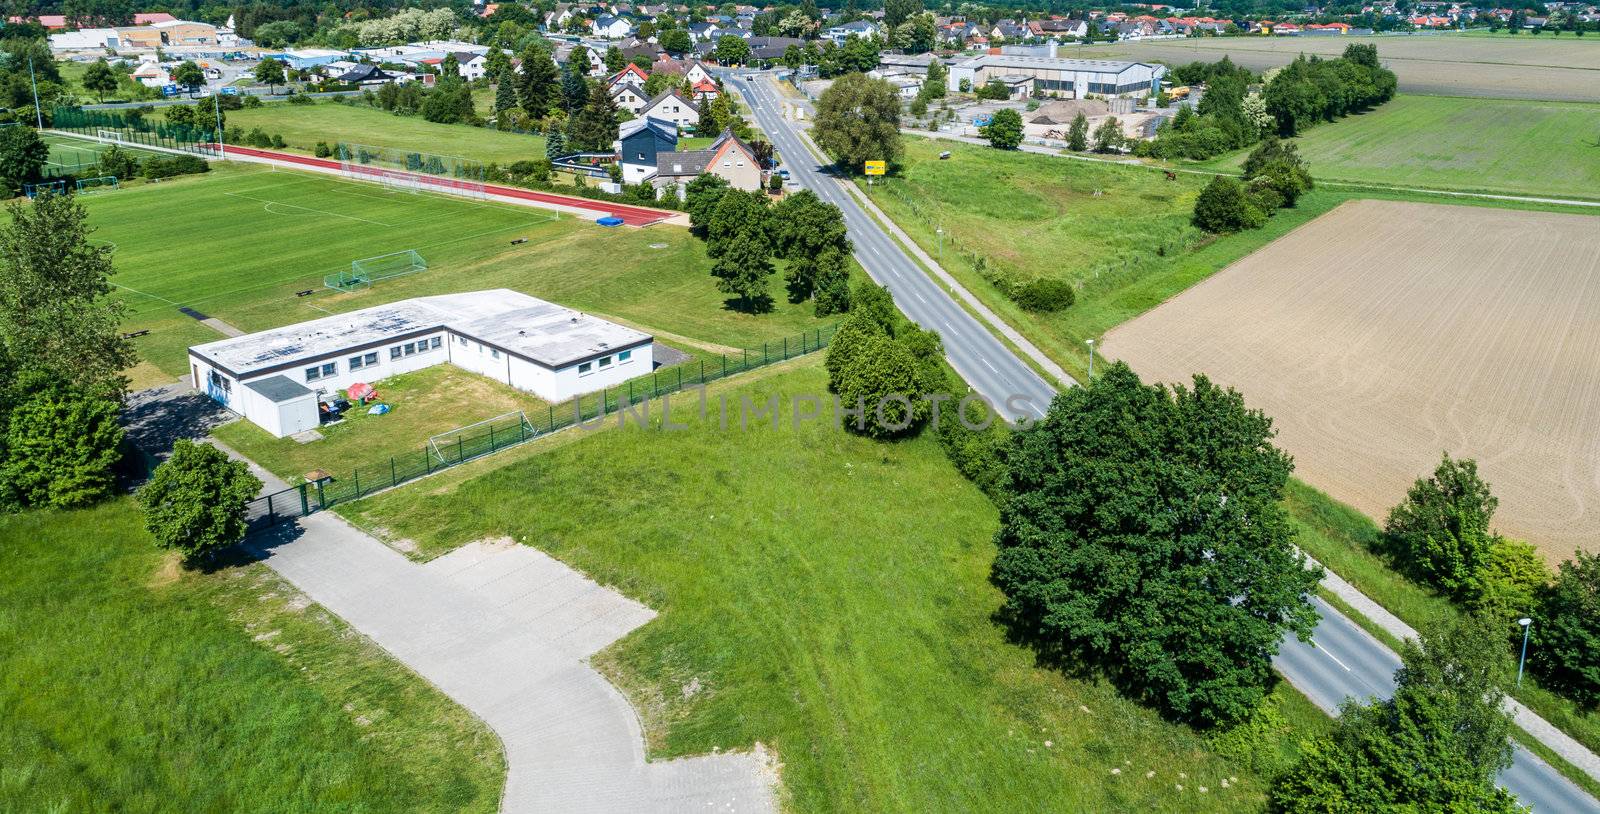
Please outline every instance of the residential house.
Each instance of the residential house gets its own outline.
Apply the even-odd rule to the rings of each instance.
[[[397,81],[398,77],[373,64],[358,64],[353,68],[334,77],[334,81],[341,84],[363,86],[388,84]]]
[[[864,20],[859,20],[854,22],[837,25],[824,29],[821,33],[821,38],[831,41],[836,45],[842,45],[849,37],[854,36],[861,38],[874,37],[879,34],[879,27],[871,22]]]
[[[657,171],[652,182],[658,190],[669,191],[681,198],[690,182],[701,175],[708,173],[724,178],[732,188],[753,192],[762,188],[763,174],[753,150],[729,131],[725,130],[710,147],[699,150],[660,153],[657,157]]]
[[[625,81],[611,85],[609,92],[612,99],[619,110],[624,110],[636,116],[643,110],[648,100],[641,84],[631,81]]]
[[[622,168],[622,182],[629,184],[636,184],[653,178],[657,173],[659,155],[676,151],[678,136],[678,127],[674,122],[645,115],[622,124],[619,128],[617,147],[618,162]]]
[[[684,74],[686,78],[692,85],[704,81],[713,80],[710,70],[702,63],[697,60],[687,64]]]
[[[634,32],[634,25],[626,19],[610,15],[602,15],[591,22],[590,27],[591,32],[596,36],[610,40],[628,37]]]
[[[710,103],[719,97],[721,92],[717,85],[713,81],[706,79],[694,84],[690,90],[697,106],[703,106]]]
[[[667,90],[648,101],[638,115],[642,117],[669,121],[681,129],[693,128],[699,121],[699,108],[675,90]]]
[[[715,23],[708,21],[688,24],[687,31],[692,41],[701,42],[713,41],[722,31]]]
[[[614,91],[617,86],[630,83],[641,85],[649,79],[649,73],[637,65],[630,63],[607,80],[608,89]]]

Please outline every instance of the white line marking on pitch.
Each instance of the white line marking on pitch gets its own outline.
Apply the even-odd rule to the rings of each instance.
[[[274,205],[285,206],[334,217],[343,218],[389,228],[397,228],[397,225],[384,223],[336,212],[332,212],[284,202],[280,202],[232,192],[224,192],[225,195],[263,202],[265,211],[271,212],[269,206]]]

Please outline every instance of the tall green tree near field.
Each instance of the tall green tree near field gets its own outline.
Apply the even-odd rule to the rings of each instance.
[[[260,83],[269,85],[269,92],[276,93],[276,86],[285,82],[285,63],[277,59],[269,57],[260,61],[256,66],[253,72],[254,79]]]
[[[589,83],[582,74],[572,68],[570,64],[562,74],[560,89],[560,103],[569,116],[575,116],[589,100]]]
[[[1193,224],[1199,228],[1215,233],[1228,233],[1257,228],[1265,223],[1267,214],[1261,211],[1238,180],[1227,176],[1214,176],[1196,199],[1192,217]]]
[[[1269,137],[1250,153],[1243,165],[1243,179],[1248,186],[1269,188],[1282,201],[1279,205],[1292,207],[1303,193],[1313,188],[1313,179],[1294,142]]]
[[[1347,700],[1332,733],[1307,744],[1297,764],[1279,778],[1272,792],[1272,810],[1284,814],[1325,814],[1331,812],[1467,811],[1506,814],[1522,811],[1511,794],[1495,785],[1495,775],[1511,763],[1510,715],[1501,708],[1503,696],[1499,686],[1508,666],[1502,639],[1469,619],[1424,631],[1421,645],[1408,639],[1401,648],[1402,666],[1396,674],[1397,687],[1391,700],[1364,704]]]
[[[1237,721],[1259,707],[1271,678],[1270,661],[1285,633],[1308,637],[1318,617],[1306,598],[1322,576],[1292,545],[1293,531],[1280,500],[1293,463],[1274,446],[1271,419],[1245,406],[1242,395],[1196,375],[1192,388],[1146,385],[1120,361],[1090,384],[1060,393],[1041,422],[1017,433],[1007,453],[1012,476],[1000,495],[1001,521],[992,578],[1007,597],[1001,613],[1016,633],[1034,643],[1045,659],[1103,672],[1127,692],[1173,717],[1207,726]]]
[[[517,107],[518,100],[515,88],[511,81],[502,81],[496,84],[494,100],[494,110],[497,115]]]
[[[1562,562],[1552,583],[1541,591],[1540,606],[1536,628],[1539,632],[1533,663],[1547,682],[1590,710],[1600,706],[1600,556],[1578,551],[1573,559]]]
[[[823,201],[809,190],[803,190],[783,199],[773,209],[773,221],[778,254],[788,261],[785,279],[788,298],[791,303],[801,303],[813,298],[823,275],[852,250],[842,215],[836,206]]]
[[[694,179],[685,187],[685,208],[690,218],[692,233],[707,239],[713,215],[724,194],[731,188],[728,181],[720,176],[710,173],[704,173]]]
[[[765,196],[759,191],[747,192],[730,190],[722,194],[711,214],[707,229],[708,252],[714,259],[711,274],[718,279],[718,290],[735,295],[738,309],[751,313],[762,313],[772,310],[772,299],[769,293],[769,279],[774,272],[772,215]]]
[[[1004,150],[1014,150],[1020,145],[1023,135],[1023,122],[1019,112],[1010,108],[1002,108],[992,114],[989,124],[982,128],[982,133],[988,140],[992,147]]]
[[[1083,152],[1088,149],[1090,128],[1087,118],[1084,113],[1079,112],[1071,122],[1067,135],[1068,149],[1074,152]],[[1180,116],[1183,110],[1188,108],[1180,109]]]
[[[1114,116],[1108,118],[1095,130],[1093,138],[1094,144],[1094,151],[1098,153],[1111,153],[1119,151],[1127,140],[1120,123]]]
[[[1473,459],[1453,460],[1447,453],[1431,477],[1418,479],[1408,491],[1406,499],[1389,512],[1384,531],[1385,543],[1393,559],[1417,579],[1461,600],[1471,600],[1482,588],[1482,571],[1499,539],[1490,526],[1498,501],[1479,475]]]
[[[191,94],[205,84],[205,77],[201,68],[191,60],[186,60],[178,65],[173,71],[171,75],[174,83],[186,88]]]
[[[93,230],[86,223],[86,212],[74,198],[45,193],[28,203],[15,202],[8,206],[9,222],[0,228],[0,341],[6,355],[26,367],[50,371],[87,392],[119,400],[128,384],[121,372],[137,361],[131,345],[122,335],[120,325],[126,306],[112,295],[112,248],[88,241]],[[26,127],[0,129],[0,139],[5,133]]]
[[[485,55],[485,75],[497,85],[510,81],[514,85],[514,70],[510,58],[502,48],[493,47]]]
[[[861,174],[868,160],[897,161],[902,153],[899,129],[900,102],[897,91],[887,82],[856,73],[845,75],[835,81],[819,98],[813,130],[816,141],[839,165],[854,174]]]
[[[518,87],[519,105],[533,118],[544,117],[549,111],[556,94],[560,89],[560,79],[556,66],[549,53],[536,43],[523,50],[520,80]]]
[[[5,446],[6,456],[0,471],[0,490],[22,505],[34,507],[81,508],[110,496],[116,484],[115,468],[121,459],[124,432],[118,421],[120,406],[116,400],[69,384],[52,373],[35,368],[23,378],[35,380],[25,387],[30,391],[9,412]]]
[[[603,83],[590,83],[590,92],[588,101],[573,117],[567,126],[567,135],[572,147],[580,151],[609,151],[618,136],[619,129],[615,102]]]
[[[617,46],[613,45],[608,47],[603,58],[607,71],[613,75],[623,70],[628,63],[621,51]]]
[[[96,93],[98,101],[103,102],[105,94],[115,91],[118,85],[118,81],[115,73],[103,57],[87,67],[81,81],[86,90]]]
[[[0,129],[0,182],[5,183],[5,191],[14,196],[20,192],[23,184],[38,180],[49,157],[49,148],[32,127],[25,125],[19,125]]]
[[[145,511],[146,526],[160,547],[181,552],[186,564],[196,564],[241,541],[247,530],[244,507],[262,489],[262,482],[251,473],[245,463],[229,459],[225,453],[210,445],[179,438],[169,459],[156,468],[150,480],[138,491],[138,498]]]

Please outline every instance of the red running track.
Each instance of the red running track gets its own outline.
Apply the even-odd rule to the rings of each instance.
[[[228,145],[226,153],[363,176],[375,181],[413,180],[421,187],[448,193],[476,193],[480,187],[484,193],[498,197],[524,200],[581,210],[592,213],[596,218],[609,215],[621,218],[629,226],[645,226],[662,221],[678,213],[669,211],[491,184],[481,184],[417,173],[346,164],[334,160]]]

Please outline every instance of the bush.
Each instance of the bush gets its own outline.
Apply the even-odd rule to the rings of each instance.
[[[290,96],[287,103],[293,105],[299,105],[303,106],[316,104],[315,99],[305,94],[301,93]]]
[[[1540,619],[1535,628],[1539,644],[1533,655],[1534,666],[1550,683],[1575,701],[1591,709],[1600,706],[1600,557],[1579,551],[1573,560],[1564,561],[1559,565],[1554,581],[1540,591]]]
[[[939,442],[946,455],[961,474],[992,498],[998,497],[1007,474],[1005,454],[1009,440],[1009,431],[985,404],[969,404],[965,413],[966,423],[962,421],[961,400],[953,398],[940,403],[937,432]],[[977,429],[987,422],[987,429]]]
[[[1459,601],[1470,601],[1479,595],[1485,568],[1500,540],[1489,527],[1498,502],[1488,486],[1478,475],[1475,460],[1453,460],[1447,453],[1431,477],[1418,479],[1408,491],[1406,499],[1389,512],[1384,531],[1385,543],[1393,560],[1417,580],[1438,589]]]
[[[262,487],[261,481],[251,474],[246,464],[232,460],[214,446],[179,439],[174,447],[172,456],[155,470],[150,481],[139,490],[138,497],[146,512],[146,526],[160,547],[182,552],[185,562],[192,564],[208,558],[218,551],[241,541],[247,530],[244,512],[246,505]]]
[[[110,495],[115,485],[115,469],[122,458],[123,431],[117,420],[120,408],[117,401],[95,396],[61,382],[51,382],[30,393],[11,411],[5,439],[6,458],[0,476],[8,485],[8,490],[23,506],[73,508],[87,506]]]
[[[271,137],[258,127],[249,131],[244,140],[249,146],[260,148],[268,148],[272,146]]]
[[[241,107],[246,108],[259,108],[264,104],[258,96],[246,94],[241,97]]]
[[[334,153],[326,141],[318,141],[315,146],[314,153],[316,157],[324,158],[331,157]]]
[[[1511,640],[1520,641],[1521,629],[1517,619],[1533,616],[1537,610],[1539,593],[1548,581],[1548,573],[1536,549],[1531,545],[1517,540],[1499,539],[1490,550],[1488,559],[1480,572],[1478,593],[1468,605],[1487,624],[1493,626]]]
[[[188,155],[178,155],[169,157],[147,159],[140,168],[140,176],[149,179],[159,179],[188,174],[197,174],[209,172],[209,164],[198,156]]]
[[[1192,220],[1195,226],[1212,233],[1229,233],[1249,229],[1258,228],[1265,223],[1266,215],[1248,196],[1244,187],[1238,180],[1227,176],[1215,176],[1196,199]]]
[[[282,149],[288,146],[280,134],[274,134],[271,138],[271,147],[278,149]]]
[[[1046,313],[1061,310],[1074,304],[1075,292],[1071,283],[1056,278],[1040,278],[1015,287],[1012,293],[1012,299],[1025,310]]]

